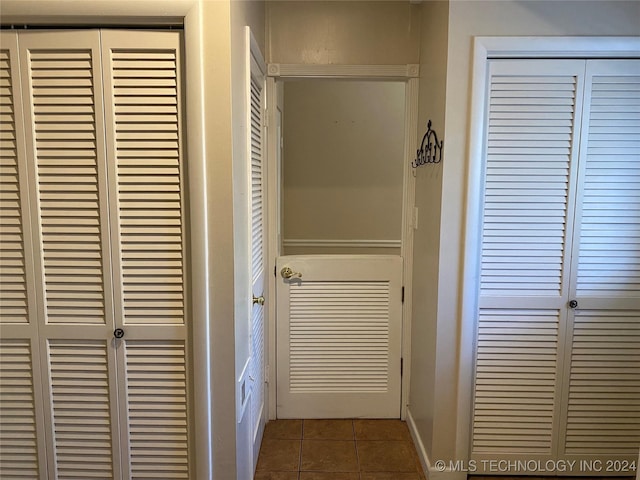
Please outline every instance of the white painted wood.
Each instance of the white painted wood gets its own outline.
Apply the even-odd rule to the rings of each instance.
[[[402,258],[394,256],[341,255],[337,256],[287,256],[278,258],[276,266],[278,271],[287,266],[302,276],[286,280],[278,273],[278,397],[277,418],[350,418],[354,417],[385,418],[398,418],[400,414],[400,398],[401,390],[400,367],[402,315],[401,294]]]
[[[182,148],[180,60],[180,32],[137,32],[108,30],[101,33],[107,148],[107,162],[109,169],[111,240],[115,291],[115,326],[125,329],[125,338],[116,343],[119,385],[120,425],[123,475],[127,478],[143,478],[151,475],[166,478],[188,478],[190,473],[188,397],[189,386],[187,285],[185,268],[184,159]]]
[[[563,418],[561,449],[567,456],[594,455],[607,455],[609,459],[632,461],[640,439],[640,375],[640,239],[637,232],[640,227],[640,171],[638,167],[640,139],[640,60],[591,60],[586,62],[585,112],[583,116],[578,196],[572,257],[570,297],[578,302],[578,308],[569,311],[568,326],[571,336],[567,339],[565,376],[568,384],[565,393],[566,414]]]
[[[470,136],[464,259],[464,281],[462,291],[462,310],[461,343],[458,391],[458,422],[456,446],[457,459],[469,459],[471,432],[468,426],[471,422],[473,409],[474,358],[475,352],[475,333],[477,325],[478,298],[477,281],[480,269],[480,242],[482,210],[479,200],[482,196],[482,189],[485,147],[485,116],[487,99],[488,65],[491,58],[586,58],[591,57],[616,58],[639,58],[640,40],[636,37],[474,37],[473,80],[471,100]],[[615,298],[615,304],[633,310],[633,301],[627,298]],[[613,302],[600,298],[599,305],[603,308]],[[535,300],[521,306],[535,308]],[[558,301],[554,307],[563,308],[562,302]]]
[[[290,78],[301,77],[309,77],[320,78],[324,77],[335,78],[355,78],[373,77],[395,79],[414,78],[419,76],[419,65],[414,64],[406,65],[340,65],[318,64],[269,64],[267,68],[267,74],[272,77],[286,77]]]
[[[251,290],[253,298],[265,298],[265,280],[267,249],[267,237],[265,217],[266,209],[266,164],[265,160],[267,145],[265,130],[266,99],[265,64],[258,45],[249,28],[246,27],[247,62],[246,66],[247,76],[247,134],[247,154],[251,195],[249,209],[250,213],[251,251]],[[252,453],[252,472],[256,469],[267,413],[266,409],[265,346],[266,321],[264,305],[254,302],[251,309],[251,341],[249,371],[248,375],[250,418],[250,434]]]
[[[268,271],[268,289],[266,299],[268,318],[266,336],[266,342],[268,346],[266,372],[266,378],[268,386],[268,416],[270,420],[276,418],[276,290],[277,278],[271,274],[275,266],[276,258],[282,254],[283,245],[282,234],[282,183],[283,125],[284,97],[283,82],[278,82],[272,77],[266,77],[267,93],[266,97],[267,107],[266,117],[270,126],[267,131],[266,184],[266,189],[269,193],[266,205],[267,209],[266,216],[268,243],[267,259]]]
[[[479,461],[500,458],[633,460],[638,439],[637,399],[640,387],[634,355],[638,349],[637,318],[640,305],[636,277],[638,238],[628,230],[637,222],[634,201],[637,191],[633,163],[624,161],[637,157],[635,119],[638,115],[638,61],[496,60],[489,61],[482,167],[482,188],[478,312],[475,362],[471,458]],[[568,309],[568,300],[578,299],[578,309]],[[562,71],[571,78],[562,80]]]
[[[476,343],[471,458],[478,460],[497,458],[556,458],[563,383],[557,373],[562,366],[568,284],[568,264],[571,249],[572,225],[566,218],[573,218],[584,72],[584,62],[579,60],[558,62],[542,60],[491,60],[488,72],[482,188],[479,285]]]
[[[109,228],[99,31],[35,32],[19,33],[20,69],[24,85],[22,90],[25,128],[30,208],[29,219],[34,233],[35,291],[37,302],[38,341],[45,408],[40,414],[45,420],[48,465],[40,473],[59,476],[88,476],[92,472],[105,478],[120,478],[119,458],[112,453],[120,451],[116,389],[115,352],[106,345],[114,329],[109,240]],[[73,420],[72,411],[78,412],[84,421]],[[83,380],[88,388],[85,395],[80,395]],[[87,442],[95,432],[96,443]]]
[[[284,239],[283,244],[284,247],[320,247],[339,248],[343,247],[354,248],[394,248],[396,249],[401,247],[401,240],[389,240],[367,239],[349,239],[345,240],[339,239]]]
[[[31,402],[25,397],[25,408],[34,408],[36,443],[47,446],[48,465],[43,464],[44,452],[33,451],[40,457],[40,476],[96,478],[141,478],[160,475],[164,478],[188,478],[192,459],[188,451],[189,358],[187,342],[186,275],[183,262],[185,237],[180,106],[180,32],[102,32],[95,30],[66,32],[20,32],[19,40],[26,132],[26,156],[19,166],[28,175],[30,212],[25,213],[25,249],[33,238],[41,253],[33,256],[36,281],[25,275],[36,298],[27,318],[34,325],[30,337],[11,345],[20,347],[21,369],[29,357],[35,366],[26,380],[34,385]],[[125,328],[124,340],[112,340],[115,327]],[[43,385],[46,406],[42,405],[39,385]],[[27,475],[34,474],[30,464]]]

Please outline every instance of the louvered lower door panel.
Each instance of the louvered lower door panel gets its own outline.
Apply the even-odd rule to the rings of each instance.
[[[190,472],[188,404],[188,337],[186,296],[184,196],[184,163],[181,140],[180,32],[146,32],[102,31],[102,46],[107,148],[110,183],[110,209],[112,232],[114,284],[121,286],[114,297],[117,315],[116,325],[125,331],[117,352],[120,383],[119,400],[121,407],[120,429],[126,433],[123,462],[124,477],[135,479],[188,479]]]
[[[37,437],[35,391],[32,347],[29,340],[19,340],[7,339],[3,337],[0,341],[0,473],[3,479],[31,479],[38,478],[41,468],[39,464],[38,453],[39,448]]]
[[[289,324],[289,346],[290,392],[344,392],[386,392],[388,387],[389,349],[389,306],[390,286],[388,281],[367,281],[355,282],[333,281],[316,281],[290,285]]]
[[[48,344],[48,357],[53,420],[52,425],[55,460],[55,474],[57,479],[101,479],[108,480],[115,478],[113,465],[112,446],[113,433],[111,416],[113,412],[107,341],[85,341],[50,340]]]
[[[278,418],[351,418],[355,416],[386,418],[398,417],[399,411],[400,379],[401,287],[402,261],[400,257],[384,256],[291,256],[278,258],[277,270],[287,266],[302,275],[301,279],[284,280],[278,287]]]
[[[186,349],[184,341],[136,341],[125,342],[126,380],[126,394],[128,409],[128,416],[130,463],[130,479],[189,479],[188,438]]]
[[[572,343],[565,448],[566,454],[626,455],[630,461],[636,458],[640,444],[640,311],[626,311],[618,313],[594,310],[587,312],[580,312],[575,315]]]
[[[559,311],[544,310],[481,309],[479,316],[475,384],[473,430],[473,454],[536,454],[552,457],[554,423],[558,413],[559,380],[557,376],[558,362],[558,347]]]

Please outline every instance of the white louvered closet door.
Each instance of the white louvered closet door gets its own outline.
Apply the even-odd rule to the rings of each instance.
[[[561,388],[558,372],[561,365],[568,290],[568,263],[573,225],[565,219],[573,217],[575,184],[584,71],[584,61],[490,61],[487,97],[486,138],[480,281],[471,456],[477,460],[498,458],[549,459],[554,457],[557,449]]]
[[[565,454],[576,458],[596,452],[612,459],[636,460],[640,442],[640,60],[594,60],[587,61],[584,111],[580,155],[580,171],[575,235],[570,297],[577,301],[577,308],[569,310],[568,327],[572,334],[567,343],[566,394],[566,414],[562,447]]]
[[[111,342],[114,330],[110,263],[108,200],[104,140],[99,35],[98,31],[69,31],[65,32],[23,32],[19,38],[28,167],[31,192],[31,222],[35,230],[34,249],[40,253],[34,256],[36,277],[41,282],[36,288],[42,373],[46,402],[48,468],[51,478],[121,478],[116,454],[120,449],[118,437],[115,358]]]
[[[124,337],[117,341],[120,417],[123,447],[123,470],[125,478],[189,479],[188,394],[188,368],[185,236],[184,170],[181,140],[180,32],[146,32],[102,31],[102,42],[107,150],[110,202],[112,254],[115,310],[115,326],[124,330]]]
[[[16,32],[1,31],[0,36],[0,334],[0,472],[5,478],[27,479],[40,478],[46,471],[44,464],[45,455],[44,426],[42,415],[35,415],[43,409],[39,360],[38,329],[33,272],[33,252],[28,200],[21,90]]]

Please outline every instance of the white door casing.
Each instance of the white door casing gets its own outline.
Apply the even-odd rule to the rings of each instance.
[[[369,255],[315,255],[278,257],[276,266],[277,274],[278,345],[277,374],[277,418],[398,418],[400,413],[401,377],[402,287],[402,258],[397,256]],[[282,277],[283,268],[290,268],[294,275],[289,280]]]

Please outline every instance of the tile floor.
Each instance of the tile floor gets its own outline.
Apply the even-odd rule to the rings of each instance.
[[[399,420],[278,420],[267,423],[254,480],[424,480],[425,478],[406,423]]]

